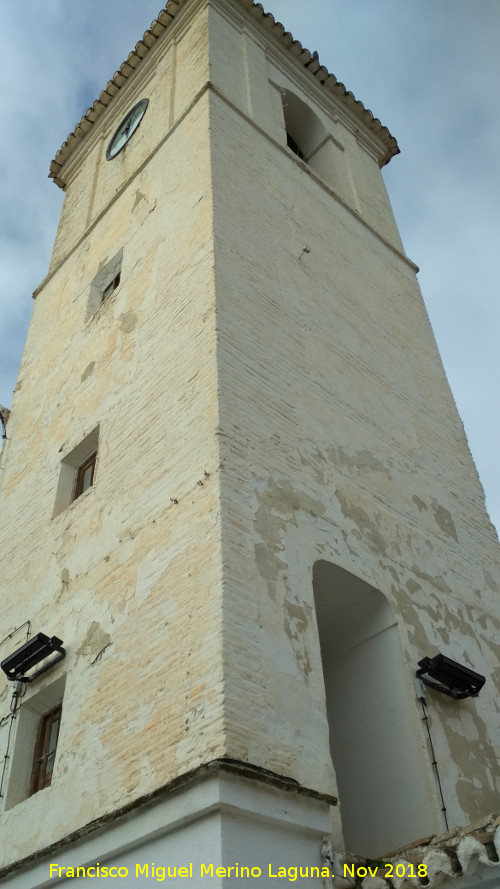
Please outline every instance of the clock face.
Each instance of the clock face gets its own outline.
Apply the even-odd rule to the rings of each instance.
[[[142,99],[129,111],[115,132],[109,143],[106,152],[106,160],[112,160],[125,146],[138,127],[146,111],[149,99]]]

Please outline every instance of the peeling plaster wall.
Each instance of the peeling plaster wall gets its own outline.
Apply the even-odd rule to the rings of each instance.
[[[62,637],[68,657],[27,692],[27,699],[66,674],[63,716],[53,785],[0,815],[5,842],[0,865],[30,854],[213,758],[227,756],[262,766],[317,790],[335,793],[312,581],[313,565],[321,559],[338,565],[384,593],[397,620],[410,677],[418,658],[439,649],[488,675],[480,700],[458,704],[433,697],[431,718],[437,754],[446,765],[447,804],[452,822],[462,824],[493,808],[499,743],[498,672],[498,545],[415,280],[414,266],[404,257],[376,160],[382,148],[330,100],[318,99],[317,116],[339,145],[338,181],[324,182],[286,149],[281,90],[287,88],[309,103],[318,85],[244,16],[222,2],[188,5],[65,167],[67,194],[48,278],[39,290],[1,460],[2,530],[2,639],[29,618],[33,629]],[[53,516],[60,463],[99,426],[99,447],[94,487]],[[129,107],[146,95],[151,105],[129,146],[110,164],[104,160],[105,146]],[[122,250],[120,286],[90,318],[91,283]],[[6,745],[9,689],[0,689],[0,744]],[[25,640],[17,635],[2,645],[1,658]]]
[[[320,558],[338,565],[384,593],[398,622],[406,664],[409,696],[414,696],[412,678],[419,658],[440,651],[486,675],[488,681],[479,699],[457,702],[429,693],[429,709],[450,824],[464,824],[495,808],[500,788],[494,768],[500,745],[498,650],[500,615],[498,603],[499,544],[485,510],[484,497],[435,343],[412,265],[401,252],[374,152],[342,129],[333,107],[330,127],[344,143],[346,163],[359,198],[360,182],[367,188],[357,207],[313,174],[286,147],[279,87],[290,88],[307,99],[312,88],[306,72],[293,71],[276,49],[254,47],[245,69],[241,56],[222,73],[210,107],[213,157],[222,476],[222,529],[224,572],[224,652],[227,674],[226,715],[229,753],[292,776],[306,785],[335,792],[313,601],[312,566]],[[429,831],[444,830],[430,756],[426,756],[427,782],[434,787],[434,805],[428,813]],[[414,722],[422,747],[426,742],[416,699],[411,700]],[[225,42],[235,48],[243,38],[224,21]],[[326,120],[324,96],[313,109]],[[259,94],[258,104],[241,99]]]
[[[135,98],[134,90],[109,116],[98,165],[97,188],[85,223],[85,195],[80,187],[97,161],[97,142],[89,140],[89,155],[69,186],[53,260],[53,273],[38,294],[14,400],[7,447],[2,455],[0,544],[5,562],[1,580],[2,638],[29,618],[32,634],[40,631],[63,638],[67,658],[28,689],[24,701],[65,673],[67,680],[53,785],[0,815],[3,837],[2,864],[30,854],[83,825],[167,783],[172,778],[224,753],[220,611],[221,597],[215,320],[208,99],[205,86],[207,65],[206,22],[202,13],[190,31],[179,31],[176,53],[183,71],[176,76],[177,116],[165,140],[158,137],[167,130],[161,111],[167,75],[161,65],[143,89],[151,104],[137,133],[115,163],[104,161],[104,145]],[[53,518],[61,460],[99,424],[99,444],[94,486]],[[120,286],[88,320],[87,315],[91,284],[98,270],[123,249]],[[22,633],[2,645],[1,659],[26,640]],[[157,129],[155,152],[143,167],[146,142]],[[9,709],[9,690],[2,683],[0,719]],[[0,726],[1,756],[6,746],[7,724]],[[201,38],[188,68],[183,58]],[[127,185],[117,193],[117,186],[120,166]],[[172,49],[163,62],[171,65]]]

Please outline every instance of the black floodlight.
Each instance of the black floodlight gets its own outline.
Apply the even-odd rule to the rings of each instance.
[[[464,699],[471,696],[477,696],[485,683],[485,677],[458,663],[441,654],[439,654],[432,658],[424,657],[418,664],[420,668],[416,674],[424,684],[430,687],[456,699]],[[428,678],[422,674],[427,674]]]
[[[14,681],[30,682],[53,666],[60,660],[65,657],[65,652],[62,646],[62,641],[54,636],[50,638],[43,633],[39,633],[1,662],[0,666],[7,676],[9,680]],[[29,675],[26,675],[30,669],[43,661],[51,655],[55,655],[39,669]]]

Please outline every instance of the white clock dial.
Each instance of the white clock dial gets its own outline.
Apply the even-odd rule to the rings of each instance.
[[[116,156],[125,146],[140,124],[148,106],[148,99],[142,99],[129,111],[118,127],[110,141],[106,151],[106,157],[109,161]]]

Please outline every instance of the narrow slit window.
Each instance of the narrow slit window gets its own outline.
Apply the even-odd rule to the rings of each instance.
[[[62,703],[43,715],[40,721],[35,749],[33,768],[33,775],[30,796],[51,785],[62,711]]]
[[[120,271],[103,289],[101,293],[101,303],[105,301],[118,287],[120,282]]]
[[[122,249],[110,259],[104,263],[94,277],[90,285],[86,316],[86,322],[98,312],[98,311],[118,290],[121,280],[123,249]]]

